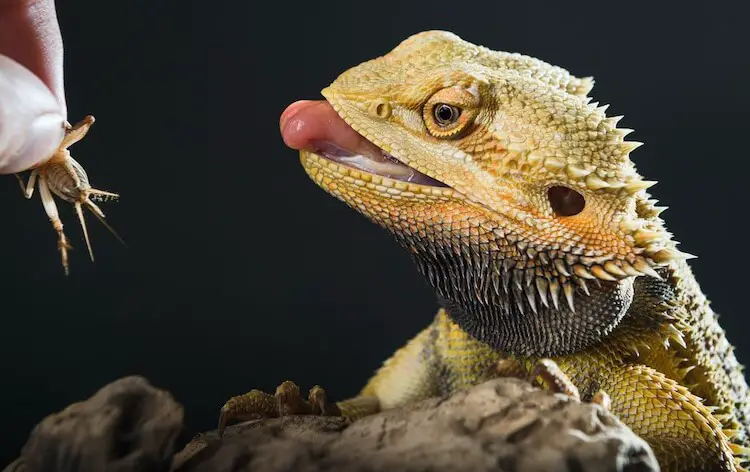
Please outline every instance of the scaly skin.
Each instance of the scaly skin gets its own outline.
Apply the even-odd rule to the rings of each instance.
[[[641,179],[628,155],[640,144],[623,140],[630,130],[616,128],[619,117],[610,117],[587,97],[594,82],[530,57],[489,50],[466,42],[451,33],[435,31],[413,35],[388,54],[348,70],[322,93],[343,121],[364,138],[408,166],[440,182],[406,182],[342,164],[315,143],[300,147],[302,167],[319,186],[391,232],[412,255],[444,306],[432,324],[391,357],[356,397],[326,408],[321,388],[305,407],[284,409],[291,390],[281,387],[275,398],[257,391],[230,400],[224,408],[225,417],[246,418],[250,413],[279,414],[299,412],[339,414],[355,418],[436,395],[447,395],[487,379],[499,361],[512,359],[525,374],[541,358],[552,358],[587,400],[601,389],[611,397],[611,410],[652,446],[663,470],[736,470],[748,460],[750,403],[742,369],[686,261],[690,256],[677,250],[647,190],[653,183]]]

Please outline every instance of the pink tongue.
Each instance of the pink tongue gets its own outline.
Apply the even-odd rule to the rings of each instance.
[[[327,101],[314,101],[305,100],[292,103],[280,116],[280,129],[285,144],[293,149],[313,152],[333,161],[368,172],[395,179],[419,184],[440,187],[448,186],[401,163],[396,159],[359,134],[343,121]]]
[[[289,105],[280,117],[280,129],[285,144],[291,148],[298,150],[316,151],[322,143],[330,143],[356,154],[380,154],[379,149],[355,131],[343,121],[327,101],[302,100]]]

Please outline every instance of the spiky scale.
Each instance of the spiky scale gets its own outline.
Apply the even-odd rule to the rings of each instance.
[[[734,453],[739,455],[746,456],[750,456],[750,447],[743,446],[735,443],[730,443],[730,447]]]
[[[664,328],[666,333],[670,340],[677,342],[683,349],[687,348],[684,338],[683,333],[676,327],[672,323],[667,323]]]
[[[588,296],[591,296],[590,291],[587,284],[585,280],[581,278],[575,278],[574,281],[577,286],[580,287],[583,292]]]
[[[572,284],[568,282],[564,282],[562,285],[562,289],[569,307],[572,312],[576,312],[575,311],[573,296],[574,290]]]
[[[644,246],[655,241],[660,241],[668,238],[668,235],[661,231],[655,231],[644,229],[637,229],[633,234],[634,239],[636,243],[640,246]]]
[[[695,365],[691,365],[689,366],[677,369],[677,372],[680,377],[681,378],[685,378],[689,372],[690,372],[697,367]]]
[[[622,139],[623,138],[624,138],[633,132],[634,132],[634,130],[629,128],[618,128],[613,132]]]
[[[636,180],[625,184],[624,188],[628,193],[633,194],[637,193],[643,190],[645,190],[657,184],[659,182],[655,181],[640,180]]]
[[[613,281],[619,280],[605,270],[602,266],[596,265],[591,267],[590,271],[595,277],[602,280]]]
[[[544,162],[544,166],[551,172],[556,172],[561,170],[565,168],[567,164],[564,160],[552,157],[547,157]]]
[[[521,297],[521,293],[523,292],[519,292],[519,294],[515,299],[516,307],[520,315],[524,315],[525,311],[522,298]]]
[[[526,288],[530,287],[535,277],[535,271],[532,269],[526,269],[524,273],[524,277],[525,285]]]
[[[534,292],[535,288],[527,285],[524,291],[525,291],[526,297],[529,304],[532,310],[535,314],[538,314],[536,302],[535,297],[536,299],[535,294]]]
[[[615,128],[620,121],[624,118],[624,115],[616,115],[606,118],[605,121],[613,128]],[[617,130],[618,129],[613,130],[616,132]]]
[[[549,307],[547,296],[548,288],[548,284],[547,280],[541,277],[536,277],[536,286],[540,299],[542,303],[545,307]]]
[[[592,280],[596,278],[586,267],[580,264],[577,264],[573,266],[573,273],[577,276],[586,279],[590,279]]]
[[[641,274],[650,276],[657,279],[661,279],[661,276],[646,262],[642,259],[637,259],[633,265],[634,269],[641,273]]]
[[[502,273],[502,283],[503,289],[506,294],[509,293],[509,287],[512,276],[512,274],[510,271],[506,271]]]
[[[500,291],[501,281],[501,277],[496,276],[491,278],[491,282],[493,290],[496,296],[500,296],[501,292]]]
[[[619,265],[627,275],[632,276],[639,276],[644,275],[642,272],[636,269],[630,264],[627,262],[623,262]]]
[[[545,265],[549,265],[550,261],[549,256],[544,252],[539,252],[538,255],[540,261]]]
[[[571,275],[569,271],[567,269],[564,262],[563,261],[559,259],[555,259],[554,262],[555,269],[562,275],[567,277]]]
[[[634,151],[636,149],[642,146],[644,143],[636,141],[626,141],[622,143],[621,144],[621,149],[623,153],[627,155]]]
[[[560,283],[556,279],[552,279],[549,283],[550,298],[551,298],[553,305],[555,309],[559,309],[559,297]]]
[[[609,188],[611,185],[606,181],[597,176],[597,175],[593,173],[588,175],[585,179],[585,183],[588,188],[592,190],[597,190],[605,188]]]
[[[603,267],[607,272],[620,278],[624,278],[628,276],[628,275],[622,268],[612,261],[607,261]]]
[[[572,179],[577,180],[587,176],[591,174],[591,170],[587,170],[583,168],[571,164],[566,166],[566,172],[568,176]]]
[[[655,262],[660,263],[665,263],[678,260],[685,260],[697,257],[688,253],[683,252],[673,248],[663,248],[652,254],[650,256]]]
[[[638,358],[640,357],[640,353],[637,346],[633,345],[634,346],[630,346],[632,353],[636,358]]]

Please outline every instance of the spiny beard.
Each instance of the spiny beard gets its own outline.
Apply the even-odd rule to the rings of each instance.
[[[455,322],[470,335],[501,353],[527,357],[560,356],[579,351],[593,345],[608,335],[618,324],[627,311],[633,299],[633,277],[616,282],[600,281],[590,286],[576,284],[574,278],[564,281],[568,288],[565,294],[554,297],[550,295],[550,283],[557,283],[548,279],[540,281],[533,271],[516,269],[497,254],[473,246],[467,239],[458,247],[444,247],[434,242],[423,244],[411,235],[395,234],[400,243],[410,250],[419,270],[436,292],[438,298]]]

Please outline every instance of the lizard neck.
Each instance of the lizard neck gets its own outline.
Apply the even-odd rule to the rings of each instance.
[[[408,246],[420,271],[435,291],[439,300],[456,323],[471,336],[503,354],[531,357],[538,356],[560,356],[577,352],[595,344],[610,334],[618,325],[633,301],[633,279],[589,284],[588,294],[579,287],[573,295],[574,310],[571,310],[564,295],[555,303],[550,299],[535,298],[529,294],[536,292],[535,281],[527,277],[524,271],[504,270],[503,260],[490,253],[470,249],[458,252],[451,248],[432,246],[427,250],[422,250],[407,241],[401,241]]]

